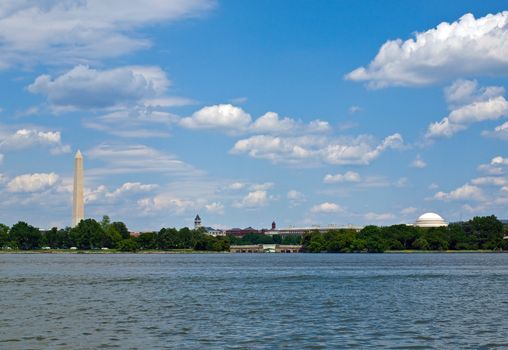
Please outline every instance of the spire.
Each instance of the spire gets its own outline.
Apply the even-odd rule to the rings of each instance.
[[[83,158],[82,154],[79,149],[78,150],[75,155],[75,158]]]

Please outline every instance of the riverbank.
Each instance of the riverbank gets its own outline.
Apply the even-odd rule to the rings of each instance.
[[[230,253],[228,252],[204,251],[189,249],[161,250],[149,250],[127,251],[121,251],[116,249],[100,250],[82,250],[60,249],[50,249],[44,250],[0,250],[0,254],[198,254],[221,253]]]
[[[160,250],[149,250],[127,251],[121,251],[116,249],[100,250],[82,250],[60,249],[49,249],[45,250],[42,249],[38,250],[0,250],[0,254],[213,254],[222,253],[220,254],[231,253],[228,251],[207,251],[188,249]],[[379,254],[441,254],[459,254],[482,253],[508,253],[508,251],[490,250],[390,250]],[[356,252],[350,252],[346,253],[319,253],[322,254],[377,254],[379,253]]]

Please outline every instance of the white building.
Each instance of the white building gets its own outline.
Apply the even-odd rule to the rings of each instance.
[[[414,224],[414,226],[421,227],[444,227],[448,226],[448,223],[439,215],[435,213],[429,212],[423,214],[419,217],[418,218]]]

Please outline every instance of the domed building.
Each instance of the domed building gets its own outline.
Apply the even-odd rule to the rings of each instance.
[[[435,213],[429,212],[421,215],[416,221],[414,225],[418,227],[444,227],[448,226],[448,223],[439,215]]]

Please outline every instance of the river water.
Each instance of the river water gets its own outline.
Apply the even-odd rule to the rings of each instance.
[[[93,349],[102,348],[139,349],[377,349],[381,348],[402,349],[493,349],[508,348],[508,254],[171,254],[0,254],[0,349]]]

